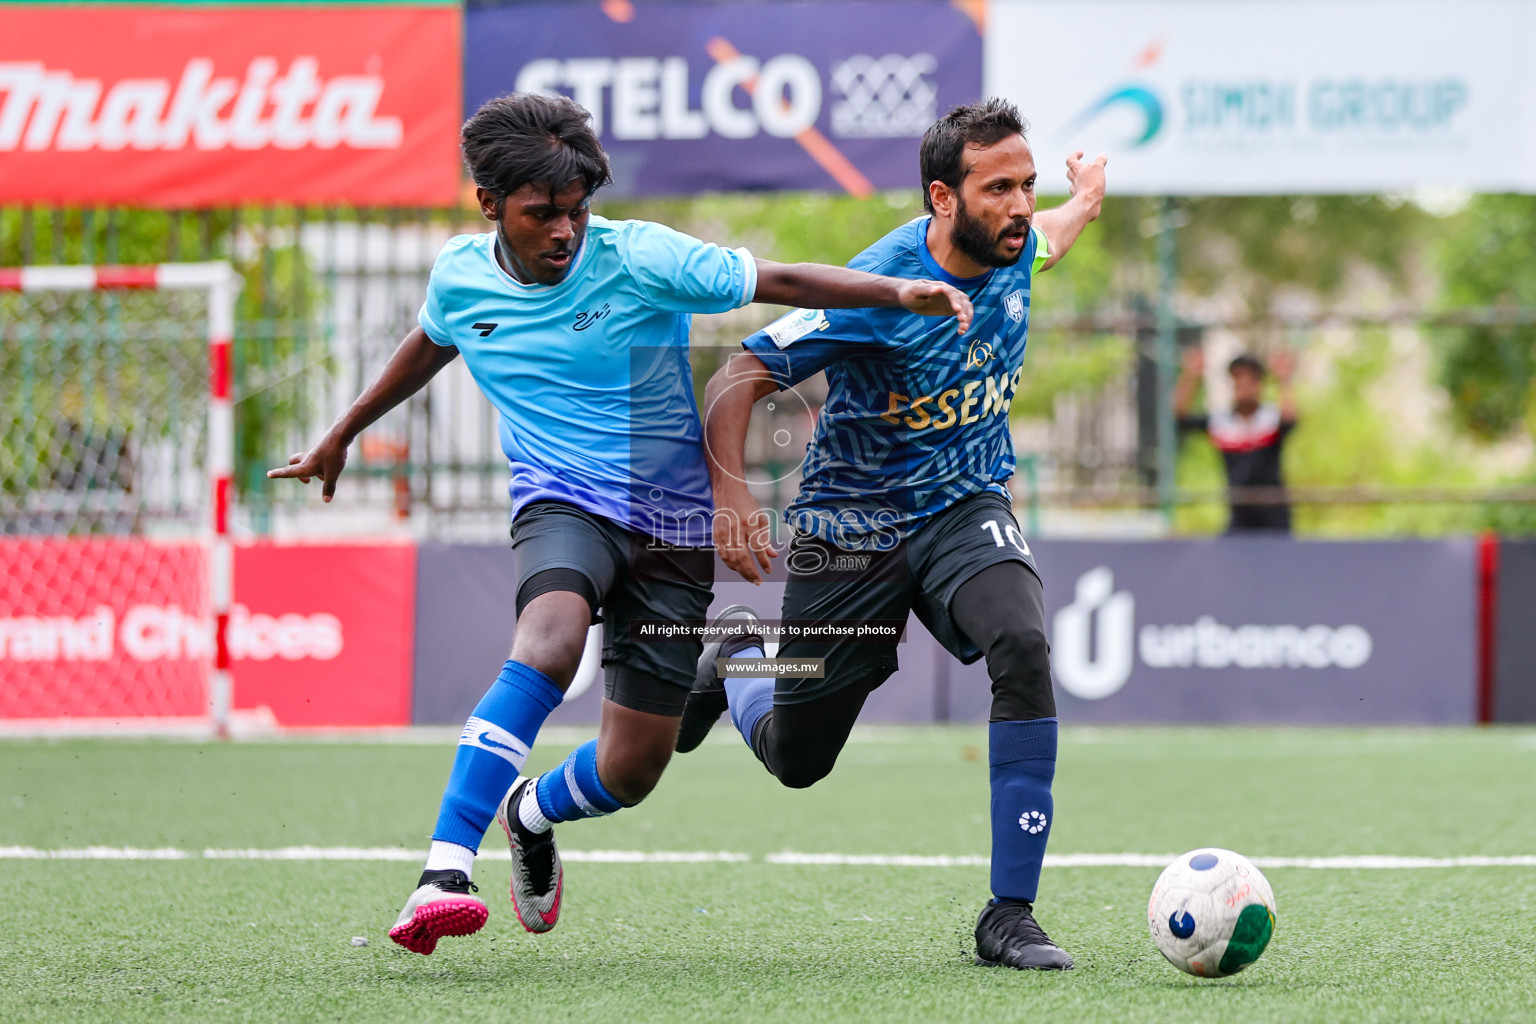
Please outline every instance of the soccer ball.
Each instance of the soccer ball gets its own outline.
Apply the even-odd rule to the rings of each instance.
[[[1260,871],[1245,857],[1223,848],[1201,848],[1182,855],[1167,866],[1154,885],[1147,909],[1151,936],[1166,959],[1181,971],[1207,979],[1233,975],[1258,959],[1274,934],[1276,902],[1270,885]]]

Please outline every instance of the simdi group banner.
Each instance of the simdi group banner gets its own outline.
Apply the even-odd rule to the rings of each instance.
[[[465,113],[472,113],[484,100],[513,90],[568,94],[590,110],[613,164],[616,194],[689,194],[703,190],[776,189],[844,190],[861,196],[874,189],[919,186],[918,143],[926,128],[951,107],[980,96],[982,43],[978,23],[958,5],[920,1],[712,4],[610,1],[599,4],[524,4],[471,8],[466,12]]]
[[[1536,77],[1529,72],[1536,39],[1536,5],[1525,0],[1242,0],[991,0],[986,41],[986,91],[1012,98],[1030,120],[1042,191],[1063,191],[1062,160],[1072,150],[1107,151],[1111,191],[1144,194],[1261,194],[1390,192],[1436,185],[1485,191],[1536,191]]]
[[[454,201],[459,179],[457,132],[460,121],[462,12],[457,5],[165,5],[62,4],[0,5],[0,202],[116,203],[147,206],[188,207],[259,202],[446,205]]]

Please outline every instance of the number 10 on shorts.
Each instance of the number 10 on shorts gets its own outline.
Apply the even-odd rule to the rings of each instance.
[[[1024,555],[1032,555],[1022,535],[1014,523],[1008,522],[1000,531],[997,520],[993,519],[980,524],[981,529],[990,531],[997,547],[1003,547],[1005,542],[1004,537],[1016,549]]]

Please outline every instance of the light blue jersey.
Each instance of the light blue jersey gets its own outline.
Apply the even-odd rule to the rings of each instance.
[[[532,501],[553,500],[570,504],[666,542],[694,546],[709,545],[712,500],[688,355],[690,314],[721,312],[748,304],[756,292],[756,263],[749,252],[706,243],[656,223],[609,220],[593,215],[568,275],[558,285],[522,284],[503,270],[495,257],[495,233],[451,238],[435,262],[418,322],[434,343],[457,347],[475,381],[500,414],[499,438],[510,463],[513,515]]]

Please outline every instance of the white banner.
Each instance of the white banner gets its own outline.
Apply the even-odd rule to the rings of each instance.
[[[992,0],[985,43],[986,91],[1015,101],[1032,124],[1030,137],[1041,172],[1041,192],[1064,192],[1063,158],[1076,149],[1109,153],[1112,191],[1139,194],[1367,193],[1444,186],[1489,191],[1536,191],[1536,3],[1525,0],[1317,0]]]

